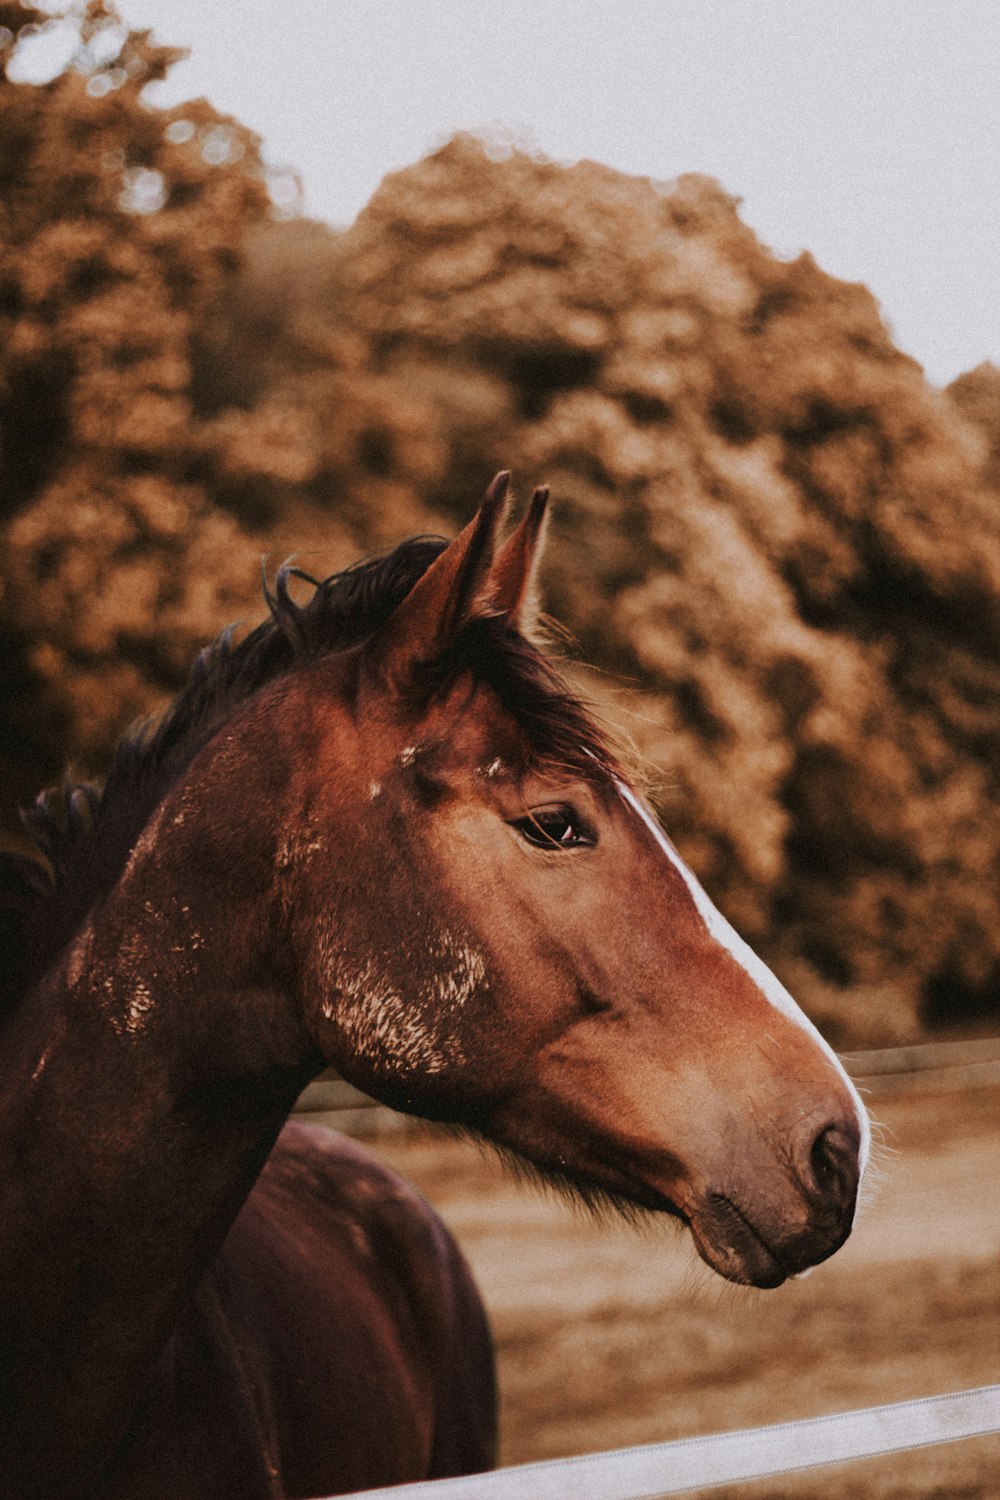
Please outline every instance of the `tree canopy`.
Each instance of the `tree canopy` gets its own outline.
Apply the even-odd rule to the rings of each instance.
[[[720,185],[695,175],[662,185],[585,162],[569,167],[465,135],[385,182],[355,224],[343,233],[274,210],[255,137],[201,101],[163,112],[143,103],[142,88],[174,58],[96,3],[86,9],[78,59],[45,86],[0,81],[0,412],[6,768],[15,799],[57,773],[65,754],[99,769],[115,734],[177,687],[197,647],[233,618],[257,616],[259,557],[321,552],[327,570],[415,531],[451,531],[468,516],[496,467],[554,487],[556,522],[545,581],[550,608],[579,642],[578,677],[609,717],[625,726],[655,772],[656,801],[678,844],[729,916],[802,994],[836,1040],[880,1042],[912,1034],[918,1022],[984,1014],[1000,1005],[1000,371],[981,367],[942,393],[895,347],[870,293],[827,276],[808,255],[784,262],[760,244]],[[0,3],[0,23],[13,34],[45,19]]]

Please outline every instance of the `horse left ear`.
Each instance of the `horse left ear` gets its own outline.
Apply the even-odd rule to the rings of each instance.
[[[380,677],[395,683],[406,682],[415,667],[444,652],[476,615],[507,616],[518,629],[528,634],[538,615],[535,577],[544,537],[549,498],[548,486],[536,488],[525,516],[501,548],[496,545],[508,509],[509,471],[502,471],[492,480],[480,510],[453,542],[434,561],[389,618],[367,651]]]
[[[493,480],[476,515],[444,551],[440,553],[388,619],[366,651],[380,677],[394,683],[407,682],[416,666],[433,659],[449,647],[468,623],[478,615],[497,613],[490,573],[497,555],[498,536],[507,510],[510,473],[502,470]]]

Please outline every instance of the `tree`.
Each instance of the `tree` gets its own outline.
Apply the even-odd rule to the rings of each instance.
[[[98,767],[117,731],[177,686],[197,648],[232,618],[257,616],[259,555],[299,553],[319,573],[415,531],[455,529],[499,466],[554,486],[557,522],[545,587],[581,647],[580,678],[656,767],[659,805],[680,846],[716,899],[842,1041],[886,1042],[914,1032],[917,1014],[943,1020],[1000,1004],[1000,530],[995,483],[995,379],[978,371],[941,393],[893,345],[870,293],[827,277],[808,256],[780,262],[740,220],[737,202],[707,178],[658,185],[587,162],[568,168],[465,135],[389,179],[346,233],[271,212],[256,139],[202,101],[165,112],[144,107],[140,90],[173,59],[94,3],[82,18],[83,49],[72,67],[42,87],[0,81],[0,269],[4,682],[11,702],[4,746],[17,799],[57,773],[65,753]],[[31,13],[0,3],[0,23],[15,31]],[[642,689],[631,711],[614,682]]]
[[[981,435],[893,344],[869,292],[827,277],[806,254],[791,264],[777,260],[740,220],[736,201],[703,177],[660,186],[586,162],[571,168],[460,136],[426,160],[387,179],[352,229],[315,247],[313,280],[278,270],[290,226],[272,226],[236,280],[227,317],[232,350],[272,348],[267,400],[312,413],[316,470],[337,508],[370,540],[388,540],[430,516],[463,522],[486,476],[506,463],[554,486],[556,542],[549,550],[548,596],[596,668],[588,685],[628,727],[657,774],[666,823],[725,910],[827,1017],[830,1031],[888,1042],[912,1029],[915,1005],[939,1019],[996,1004],[1000,991],[1000,740],[1000,525]],[[608,684],[624,678],[643,689],[633,718]],[[268,331],[254,326],[260,303],[283,309]]]
[[[71,66],[44,85],[12,82],[6,65],[0,77],[0,504],[5,585],[2,606],[4,692],[10,704],[3,749],[16,798],[40,775],[57,775],[66,753],[98,761],[112,735],[179,678],[180,664],[214,627],[217,613],[247,598],[221,567],[213,584],[187,562],[209,551],[224,560],[233,550],[235,525],[214,508],[204,484],[195,410],[195,346],[207,310],[238,268],[244,233],[268,216],[270,202],[255,136],[202,101],[168,112],[145,107],[140,94],[181,54],[152,44],[148,33],[127,32],[111,8],[96,0],[77,15],[81,42]],[[0,5],[8,65],[30,28],[50,24],[37,12]]]

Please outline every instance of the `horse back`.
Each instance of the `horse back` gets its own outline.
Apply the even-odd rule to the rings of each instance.
[[[489,1468],[495,1457],[495,1398],[492,1343],[481,1304],[461,1254],[439,1219],[415,1191],[361,1147],[328,1131],[295,1122],[287,1125],[217,1257],[186,1308],[139,1412],[120,1471],[122,1497],[138,1500],[172,1497],[253,1500],[258,1496],[311,1497]]]

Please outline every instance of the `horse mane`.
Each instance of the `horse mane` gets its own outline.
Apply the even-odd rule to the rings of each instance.
[[[102,787],[67,777],[60,787],[43,792],[21,818],[41,859],[10,853],[0,854],[0,1016],[12,1009],[22,994],[73,937],[94,902],[114,885],[138,836],[167,791],[238,708],[263,687],[297,667],[360,645],[378,630],[448,543],[425,535],[405,541],[386,554],[366,559],[323,580],[316,580],[287,561],[278,571],[273,592],[264,581],[268,617],[238,641],[231,626],[197,656],[187,684],[161,715],[143,722],[120,741]],[[586,708],[541,650],[512,629],[504,617],[486,614],[471,621],[441,659],[427,664],[415,691],[429,698],[465,669],[490,686],[524,730],[534,764],[565,768],[590,779],[617,773],[617,754]],[[290,593],[293,578],[313,588],[301,604]]]

